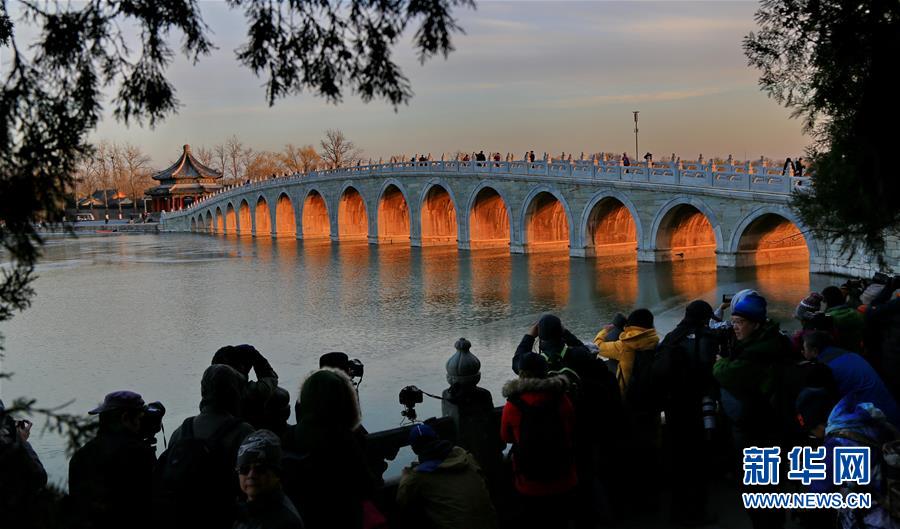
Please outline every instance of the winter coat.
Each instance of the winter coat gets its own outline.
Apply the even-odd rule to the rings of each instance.
[[[703,396],[713,396],[715,383],[712,374],[712,368],[718,348],[716,339],[708,327],[693,325],[681,322],[672,332],[668,333],[658,347],[652,368],[654,386],[659,384],[663,399],[662,404],[668,419],[672,416],[679,418],[690,418],[697,422],[701,417],[701,405]]]
[[[360,443],[355,433],[359,424],[360,415],[355,390],[346,374],[332,369],[324,369],[313,373],[303,384],[297,410],[299,423],[288,428],[283,440],[284,449],[282,480],[285,492],[294,504],[308,528],[359,529],[363,522],[363,501],[372,497],[375,486],[375,479],[370,472]],[[338,401],[344,409],[338,409]]]
[[[865,326],[865,317],[856,309],[846,305],[842,305],[826,309],[825,314],[831,317],[833,322],[837,344],[840,348],[857,353],[862,352],[862,343]]]
[[[630,380],[636,352],[646,350],[655,349],[659,342],[659,338],[654,328],[647,329],[635,326],[626,326],[617,341],[611,342],[604,341],[608,331],[604,328],[594,337],[594,342],[599,348],[599,355],[608,358],[616,360],[618,364],[616,376],[621,392],[624,395]]]
[[[869,307],[866,313],[867,329],[867,347],[880,365],[880,372],[886,384],[896,399],[900,399],[900,298],[889,299],[890,293],[887,288],[877,297],[878,303],[874,302]]]
[[[151,497],[153,468],[155,463],[155,452],[136,435],[129,432],[101,432],[98,436],[76,451],[69,464],[69,489],[74,527],[115,528],[127,525],[138,527],[149,527],[148,516],[134,517],[134,513],[145,511]]]
[[[280,489],[250,502],[244,502],[239,505],[237,520],[232,529],[304,529],[304,523],[293,504]]]
[[[41,513],[47,510],[41,494],[47,483],[47,473],[30,443],[22,440],[18,432],[15,420],[5,412],[5,407],[0,400],[0,510],[3,522],[9,526],[21,529],[44,527]]]
[[[418,523],[417,527],[430,527],[436,529],[497,529],[497,517],[479,467],[473,456],[458,446],[454,446],[444,460],[428,460],[415,463],[404,470],[398,487],[396,500],[399,508],[406,509],[411,508],[421,510],[429,523],[424,524]]]
[[[566,393],[569,384],[564,376],[553,376],[545,378],[519,378],[507,382],[502,389],[502,395],[508,399],[517,396],[528,405],[542,404],[554,400],[558,400],[558,407],[566,437],[565,444],[574,449],[575,413],[572,403]],[[543,482],[530,479],[517,470],[516,458],[514,454],[512,458],[515,488],[521,494],[531,496],[545,496],[562,494],[571,490],[577,485],[578,480],[574,463],[561,477],[553,481]],[[523,414],[515,404],[507,402],[503,409],[501,421],[501,439],[516,446],[520,441],[520,428]]]
[[[834,347],[827,347],[818,356],[818,361],[827,365],[831,370],[837,384],[838,393],[841,398],[854,393],[859,402],[871,402],[882,411],[893,425],[900,427],[900,410],[895,400],[882,380],[868,362],[858,354]]]
[[[872,492],[873,507],[867,511],[858,511],[842,510],[837,514],[842,529],[855,529],[861,527],[869,529],[896,529],[896,522],[892,523],[889,514],[875,502],[884,495],[881,465],[882,459],[881,446],[894,438],[883,414],[871,403],[859,401],[854,395],[849,395],[839,401],[830,414],[826,426],[824,444],[826,452],[825,463],[826,479],[812,481],[810,492],[821,493],[833,492],[839,488],[833,484],[833,452],[835,447],[870,446],[871,477],[870,485],[852,489],[856,492]],[[858,439],[851,439],[843,435],[842,432],[850,432],[850,436]],[[865,439],[870,442],[863,443],[859,439]],[[857,524],[857,517],[861,523]]]
[[[713,367],[713,376],[720,385],[723,409],[736,427],[735,435],[737,443],[767,441],[776,436],[779,425],[778,421],[771,421],[777,415],[772,401],[778,388],[777,379],[779,366],[785,363],[791,357],[789,339],[781,334],[777,323],[767,321],[746,339],[737,341],[729,357],[718,360]]]
[[[258,355],[254,363],[253,368],[256,380],[246,382],[241,393],[240,416],[243,420],[258,429],[267,426],[266,403],[272,396],[278,386],[278,377],[271,365],[262,355]]]

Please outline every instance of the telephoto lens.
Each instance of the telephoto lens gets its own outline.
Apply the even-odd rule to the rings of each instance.
[[[704,427],[707,439],[711,439],[713,430],[716,428],[716,419],[717,405],[715,400],[708,396],[702,398],[702,414]]]

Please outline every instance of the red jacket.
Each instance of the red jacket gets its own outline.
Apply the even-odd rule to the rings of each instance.
[[[563,376],[552,376],[544,379],[534,378],[520,378],[509,381],[503,387],[503,396],[508,398],[517,395],[528,405],[536,405],[552,399],[559,399],[559,410],[567,437],[565,445],[573,448],[575,417],[574,407],[566,394],[567,382]],[[515,454],[513,460],[514,485],[519,493],[530,496],[544,496],[560,494],[570,491],[577,485],[577,476],[574,462],[560,478],[552,481],[535,481],[529,479],[516,470]],[[503,410],[501,424],[501,439],[506,443],[518,444],[520,439],[521,410],[515,405],[507,401]]]

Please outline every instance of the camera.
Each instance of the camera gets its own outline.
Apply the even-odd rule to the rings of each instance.
[[[145,405],[144,410],[144,414],[141,416],[139,434],[141,439],[149,441],[152,447],[156,442],[155,436],[162,430],[162,421],[166,411],[161,402],[157,401]]]
[[[722,299],[722,303],[731,303],[733,299],[733,294],[723,294]]]
[[[347,371],[348,375],[352,378],[362,378],[364,373],[364,366],[362,362],[358,359],[349,359],[347,363]]]
[[[873,276],[871,282],[877,284],[886,285],[890,284],[893,278],[889,275],[885,273],[881,272],[876,272]]]
[[[404,406],[405,409],[401,411],[401,415],[411,421],[415,421],[417,416],[415,410],[415,405],[423,402],[423,391],[415,386],[406,386],[399,392],[399,403]]]

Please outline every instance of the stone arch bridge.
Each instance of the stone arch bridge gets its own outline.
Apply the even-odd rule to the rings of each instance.
[[[661,261],[715,256],[718,266],[748,266],[808,260],[811,271],[867,275],[876,267],[863,255],[848,261],[836,248],[814,237],[788,206],[791,191],[811,185],[808,179],[781,175],[765,167],[665,164],[629,166],[593,161],[526,162],[464,161],[426,161],[370,165],[272,178],[228,188],[181,210],[162,214],[162,230],[269,237],[295,237],[299,239],[364,240],[374,244],[396,243],[417,246],[452,244],[463,250],[507,246],[514,254],[566,248],[575,257],[634,254],[638,261]]]

